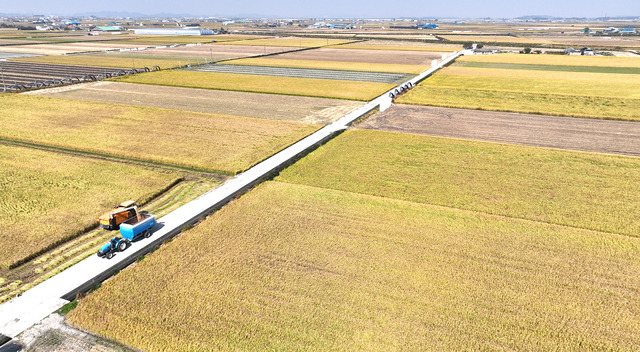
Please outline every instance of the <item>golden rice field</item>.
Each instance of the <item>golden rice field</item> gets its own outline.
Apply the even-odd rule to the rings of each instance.
[[[472,89],[442,87],[434,86],[418,86],[408,94],[400,97],[396,102],[400,103],[483,110],[511,112],[519,112],[548,115],[640,121],[639,99],[633,99],[598,97],[574,95],[543,94],[513,91]]]
[[[415,89],[399,98],[398,102],[402,103],[506,111],[537,113],[546,114],[628,120],[640,120],[640,81],[635,74],[592,73],[588,72],[557,72],[551,71],[461,67],[453,66],[446,68],[424,81]]]
[[[251,39],[224,42],[225,45],[237,45],[258,46],[291,47],[305,48],[314,47],[319,47],[340,44],[352,42],[354,40],[330,39],[313,38],[291,37],[278,37],[274,38]]]
[[[276,180],[430,204],[549,223],[640,237],[640,224],[637,220],[640,203],[640,193],[634,191],[640,188],[640,158],[461,140],[368,130],[352,130],[344,133],[282,172]]]
[[[301,123],[154,108],[25,95],[0,95],[0,137],[86,151],[106,154],[207,170],[234,173],[244,170],[267,157],[315,131],[320,126]]]
[[[280,67],[319,69],[370,72],[401,73],[418,74],[428,69],[430,66],[418,65],[395,64],[377,63],[348,62],[338,61],[327,61],[284,59],[262,58],[246,58],[222,62],[221,64],[246,65],[257,66]]]
[[[121,68],[139,68],[159,66],[162,69],[176,68],[180,65],[185,66],[190,58],[184,58],[180,60],[176,59],[156,58],[136,58],[126,57],[126,54],[118,55],[107,54],[105,55],[70,55],[38,56],[13,59],[10,61],[18,61],[55,64],[76,65]],[[204,63],[204,58],[200,58]]]
[[[511,63],[516,64],[560,65],[579,66],[621,67],[640,67],[640,57],[620,57],[598,56],[579,56],[557,55],[498,54],[496,55],[466,55],[459,58],[455,61],[468,62]]]
[[[114,79],[121,82],[174,86],[181,87],[214,89],[236,91],[291,95],[368,101],[394,87],[394,84],[317,79],[252,75],[188,71],[163,71],[122,77]]]
[[[96,217],[106,210],[126,199],[144,201],[168,186],[181,176],[177,173],[155,170],[127,164],[73,156],[21,147],[0,144],[0,268],[6,268],[12,264],[68,238],[97,222]]]
[[[68,322],[143,350],[168,351],[310,350],[315,351],[529,350],[544,351],[631,351],[640,344],[640,295],[637,289],[640,284],[640,239],[374,196],[284,183],[267,182],[224,208],[129,269],[122,272],[80,301],[78,307],[67,315]]]

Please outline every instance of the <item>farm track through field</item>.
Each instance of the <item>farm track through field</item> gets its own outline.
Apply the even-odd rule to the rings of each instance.
[[[189,70],[194,71],[241,74],[270,76],[303,78],[324,79],[350,81],[354,81],[384,83],[398,83],[411,77],[411,75],[390,73],[383,73],[365,72],[313,69],[292,68],[276,67],[239,65],[222,65],[210,64],[191,68]]]
[[[392,108],[377,114],[358,125],[358,128],[372,129],[485,141],[573,150],[634,156],[640,156],[640,122],[608,120],[502,112],[498,112],[396,104]]]

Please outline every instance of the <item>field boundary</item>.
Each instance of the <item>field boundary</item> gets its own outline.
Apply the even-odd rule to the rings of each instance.
[[[0,143],[42,150],[67,154],[82,157],[132,164],[142,166],[160,168],[183,171],[201,173],[214,176],[218,175],[231,176],[235,174],[229,171],[202,169],[192,167],[163,163],[150,160],[140,159],[84,150],[69,148],[26,141],[10,139],[0,137]]]

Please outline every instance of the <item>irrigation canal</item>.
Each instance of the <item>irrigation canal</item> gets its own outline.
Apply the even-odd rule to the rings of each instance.
[[[119,252],[110,260],[106,260],[93,255],[45,281],[0,306],[0,347],[21,333],[74,299],[78,293],[85,292],[134,262],[137,258],[146,254],[158,246],[165,240],[179,234],[184,227],[195,224],[203,217],[218,209],[234,198],[260,182],[267,179],[316,147],[329,140],[363,116],[376,109],[384,110],[391,105],[393,96],[405,89],[409,89],[466,52],[460,51],[453,54],[428,70],[410,79],[399,86],[387,92],[348,114],[274,155],[196,199],[159,219],[152,236],[135,242],[126,252]]]

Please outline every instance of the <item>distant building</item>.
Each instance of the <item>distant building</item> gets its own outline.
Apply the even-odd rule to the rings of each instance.
[[[568,55],[576,55],[591,56],[595,55],[595,51],[593,49],[586,47],[583,48],[578,50],[571,47],[569,47],[565,49],[565,54]]]
[[[581,55],[586,56],[591,56],[595,55],[595,51],[593,49],[586,47],[585,47],[581,49],[580,50]]]
[[[618,33],[623,34],[637,34],[637,32],[635,28],[631,27],[626,27]]]
[[[339,23],[335,24],[329,24],[332,26],[329,28],[342,29],[354,29],[356,28],[352,25],[348,24],[342,24]]]
[[[135,29],[135,34],[146,35],[166,35],[187,36],[210,35],[218,34],[218,32],[209,29],[193,28],[186,27],[184,28],[151,28]]]
[[[565,55],[581,55],[580,51],[577,50],[571,47],[567,47],[565,50]]]
[[[606,35],[607,34],[614,34],[619,32],[620,31],[616,28],[614,27],[609,27],[605,29],[604,29],[602,33]]]
[[[123,31],[124,29],[123,27],[119,26],[96,26],[95,30],[99,31],[110,32]]]
[[[474,48],[473,51],[474,54],[483,55],[489,55],[494,54],[498,51],[497,50],[491,49],[487,49],[479,48],[481,49]]]

